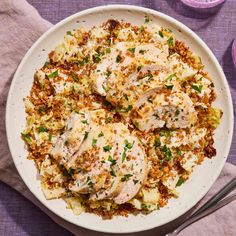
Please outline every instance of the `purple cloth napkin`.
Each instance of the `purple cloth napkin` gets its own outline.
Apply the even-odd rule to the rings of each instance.
[[[79,228],[64,221],[50,212],[35,199],[22,182],[16,172],[12,163],[7,147],[4,128],[4,119],[6,96],[12,75],[18,63],[29,47],[38,37],[43,32],[51,25],[42,19],[35,10],[22,0],[15,1],[5,0],[0,1],[0,42],[2,46],[1,50],[0,69],[0,75],[1,79],[0,86],[1,110],[0,114],[2,117],[0,125],[1,129],[1,141],[0,154],[1,158],[0,171],[0,179],[16,189],[33,202],[51,217],[57,223],[68,229],[76,235],[98,235],[98,233]],[[236,219],[235,210],[235,203],[232,203],[210,216],[205,218],[183,231],[182,235],[197,235],[205,233],[207,235],[236,235],[236,228],[232,219]],[[205,29],[205,19],[199,19],[200,16],[196,13],[195,23],[188,22],[190,28],[196,27],[200,32],[204,29],[209,37],[204,41],[219,45],[216,53],[219,59],[221,57],[225,44],[230,43],[232,35],[236,33],[233,28],[229,27],[226,32],[227,38],[222,42],[217,40],[219,37],[217,32],[220,28],[224,32],[224,21],[228,22],[232,22],[232,14],[226,15],[223,22],[216,19],[221,13],[220,11],[214,21],[209,21],[213,16],[206,21],[218,29],[214,31]],[[100,4],[94,1],[77,1],[59,1],[58,7],[61,8],[61,15],[51,19],[53,22],[70,14],[81,9],[91,6],[107,4],[108,1],[100,1]],[[181,6],[172,3],[173,1],[143,1],[124,1],[121,3],[132,3],[138,5],[142,5],[166,12],[174,17],[176,13],[179,18],[183,17],[173,11],[181,12]],[[235,175],[235,167],[231,165],[226,165],[219,179],[207,196],[203,201],[210,197],[213,193]],[[40,4],[44,3],[44,8],[39,6],[39,10],[45,11],[48,17],[55,17],[54,11],[57,1],[30,1],[35,4]],[[164,232],[167,232],[177,224],[181,220],[179,219],[170,224],[157,229],[142,233],[139,235],[163,235]],[[226,74],[233,75],[230,61],[227,56],[223,64]],[[234,0],[228,0],[228,5],[227,12],[229,13],[236,9],[232,3]],[[230,161],[236,163],[234,147],[231,152]],[[216,227],[216,222],[218,222],[218,218],[222,219],[221,224]],[[49,3],[49,7],[45,7],[45,3]],[[187,19],[184,16],[182,23]],[[232,84],[236,85],[233,80]],[[109,1],[111,3],[115,1]]]

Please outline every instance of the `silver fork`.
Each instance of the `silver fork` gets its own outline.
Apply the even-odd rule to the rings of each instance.
[[[173,232],[166,234],[166,236],[175,236],[179,233],[185,228],[196,221],[208,215],[227,204],[236,199],[236,193],[232,194],[231,195],[226,197],[226,196],[236,188],[236,177],[235,177],[217,193],[210,199],[200,208],[184,221],[182,222],[180,226],[173,231]]]

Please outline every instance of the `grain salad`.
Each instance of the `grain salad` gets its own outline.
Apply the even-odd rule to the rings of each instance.
[[[207,158],[212,158],[217,154],[214,145],[214,132],[220,122],[222,111],[212,105],[216,97],[214,90],[214,81],[204,69],[201,58],[189,50],[185,44],[177,39],[172,31],[154,23],[150,17],[146,16],[142,25],[138,26],[111,18],[99,26],[95,26],[90,29],[81,28],[71,31],[67,31],[63,41],[48,55],[48,59],[42,67],[36,70],[30,94],[24,99],[26,115],[26,126],[21,135],[28,148],[28,158],[36,163],[41,179],[41,187],[46,199],[63,198],[76,215],[86,211],[109,219],[116,215],[128,216],[128,214],[149,213],[168,204],[169,199],[178,197],[178,187],[187,181],[192,171]]]

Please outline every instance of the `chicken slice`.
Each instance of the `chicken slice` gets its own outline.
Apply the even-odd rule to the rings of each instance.
[[[116,135],[117,148],[115,151],[120,157],[118,163],[119,168],[122,173],[121,181],[122,185],[120,193],[114,198],[114,203],[121,204],[127,202],[133,198],[137,194],[145,180],[147,175],[147,166],[145,154],[139,141],[136,137],[130,134],[126,126],[122,124],[118,124],[120,125],[116,127],[117,137]]]
[[[50,154],[61,164],[63,165],[67,168],[69,168],[68,163],[71,157],[75,152],[79,150],[81,143],[83,142],[84,136],[90,129],[89,120],[90,119],[88,115],[88,114],[81,112],[82,113],[77,113],[73,112],[67,121],[66,130],[56,141],[53,145],[53,147]]]
[[[159,94],[155,94],[153,98],[149,100],[150,98],[143,102],[133,113],[131,118],[133,122],[136,126],[138,128],[142,131],[148,132],[157,128],[162,128],[164,125],[168,128],[185,128],[189,127],[196,122],[197,114],[194,108],[193,103],[187,94],[180,92],[172,92],[174,93],[166,94],[163,93]]]

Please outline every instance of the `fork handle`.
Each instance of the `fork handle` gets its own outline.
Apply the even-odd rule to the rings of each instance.
[[[196,221],[210,214],[220,208],[226,205],[232,201],[236,199],[236,193],[235,193],[231,195],[218,202],[214,205],[210,207],[204,211],[201,212],[195,215],[190,216],[190,218],[181,225],[175,230],[173,231],[173,235],[176,235],[185,228]]]
[[[191,217],[195,216],[200,213],[204,211],[208,208],[212,206],[217,202],[222,199],[227,195],[233,190],[236,188],[236,177],[235,177],[226,185],[220,190],[211,198],[200,208],[195,212],[193,214]]]

